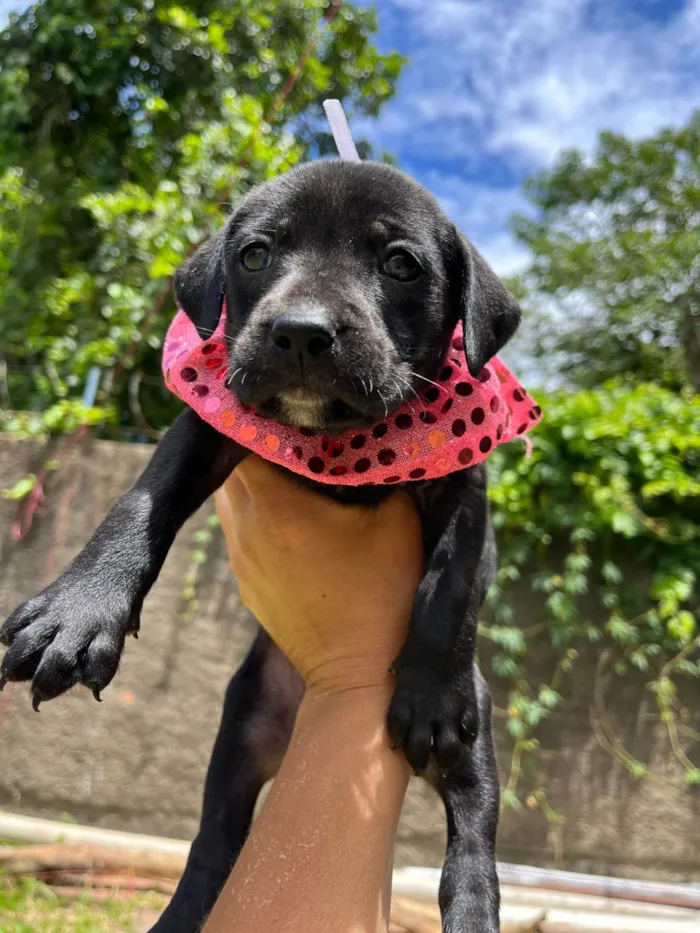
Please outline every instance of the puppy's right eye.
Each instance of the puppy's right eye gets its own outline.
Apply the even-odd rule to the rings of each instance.
[[[270,266],[272,256],[270,251],[266,245],[262,243],[254,243],[244,248],[241,253],[241,262],[245,269],[251,272],[255,272],[262,271]]]
[[[381,266],[382,272],[387,276],[402,282],[410,282],[416,280],[420,275],[422,270],[420,264],[411,254],[404,250],[399,249],[391,253]]]

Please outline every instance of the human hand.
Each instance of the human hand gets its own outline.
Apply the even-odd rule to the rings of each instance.
[[[424,570],[420,520],[408,494],[398,490],[378,507],[345,506],[334,502],[302,486],[296,479],[260,458],[250,454],[216,494],[217,511],[228,545],[232,568],[238,580],[241,598],[301,673],[310,692],[327,693],[386,684],[388,669],[404,643],[415,592]]]

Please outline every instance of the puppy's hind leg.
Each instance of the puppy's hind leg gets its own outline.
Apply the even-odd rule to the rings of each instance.
[[[446,805],[448,833],[447,850],[440,884],[439,899],[442,918],[443,933],[499,933],[500,892],[496,868],[495,846],[499,807],[499,789],[497,767],[491,732],[491,700],[487,685],[475,664],[475,676],[479,713],[479,733],[471,749],[464,750],[458,763],[437,785]]]
[[[248,835],[257,798],[265,782],[275,774],[287,748],[303,687],[300,676],[265,633],[261,631],[243,664],[232,679],[227,689],[222,718],[205,782],[203,810],[199,831],[192,845],[185,870],[173,898],[150,933],[197,933],[214,904]]]

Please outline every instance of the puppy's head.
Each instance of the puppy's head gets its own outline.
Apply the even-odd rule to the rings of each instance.
[[[215,330],[226,297],[230,387],[243,403],[278,421],[332,433],[376,423],[428,387],[441,368],[456,322],[463,321],[468,368],[475,377],[515,332],[520,318],[519,306],[483,259],[457,230],[427,191],[396,169],[378,163],[334,161],[306,165],[252,190],[239,204],[222,231],[198,250],[176,274],[176,299],[205,339]]]

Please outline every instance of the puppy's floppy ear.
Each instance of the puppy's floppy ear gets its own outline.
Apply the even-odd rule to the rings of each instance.
[[[488,361],[500,351],[517,330],[521,317],[521,309],[515,298],[505,287],[496,274],[475,248],[461,234],[457,233],[457,252],[455,273],[459,279],[454,293],[459,306],[457,316],[461,316],[464,330],[465,353],[470,374],[476,378]]]
[[[176,272],[174,280],[174,287],[177,303],[188,316],[197,329],[200,337],[205,340],[214,332],[219,322],[225,290],[224,237],[226,231],[222,231],[209,239],[190,256]]]

